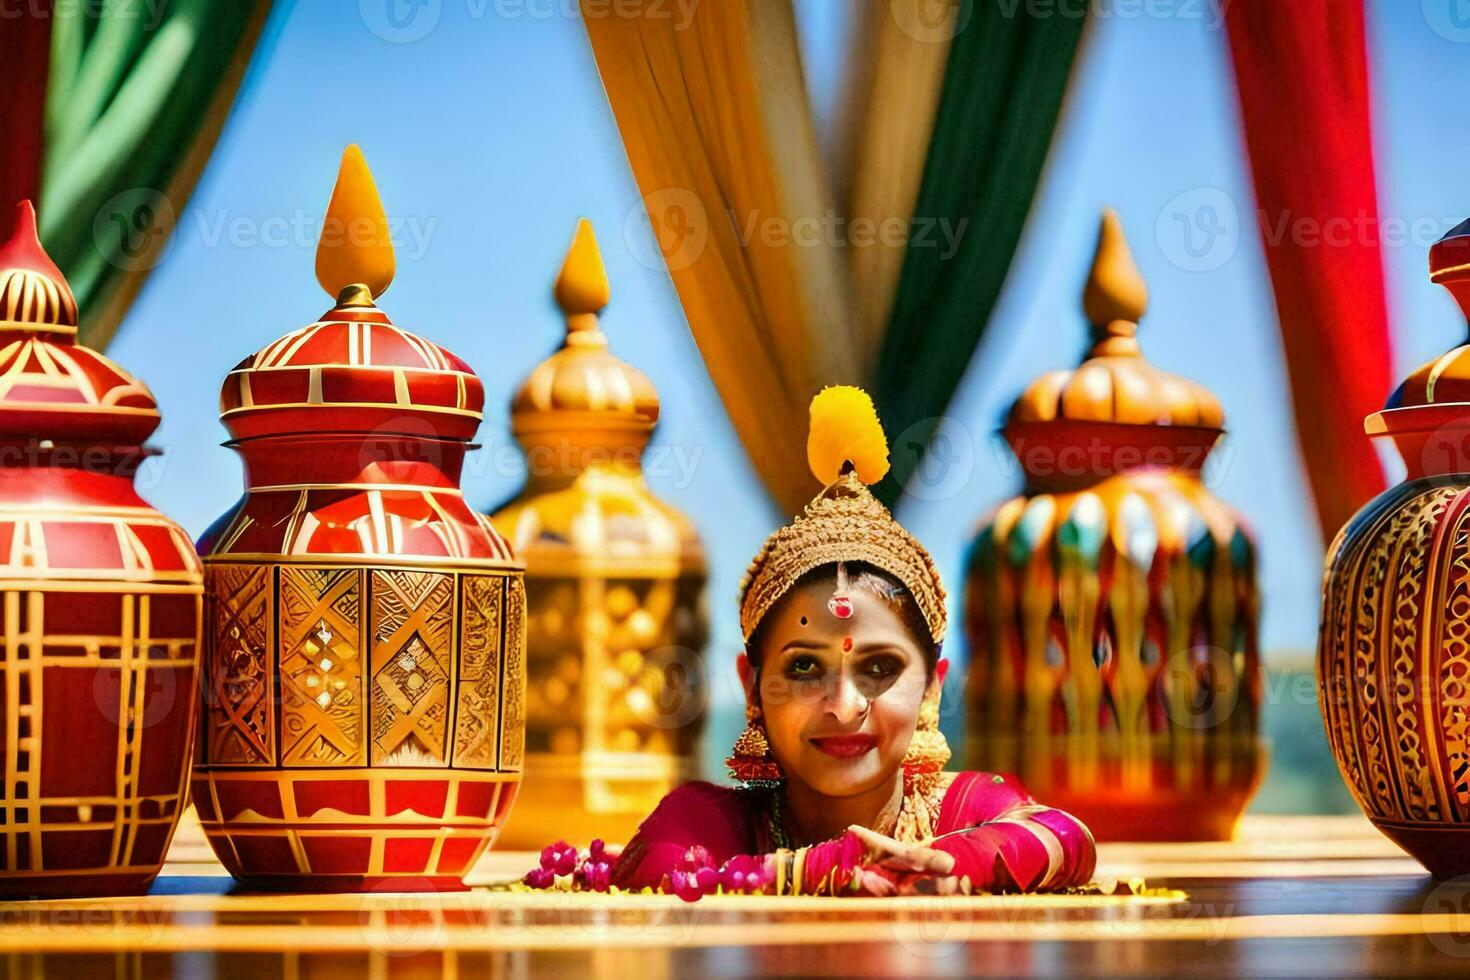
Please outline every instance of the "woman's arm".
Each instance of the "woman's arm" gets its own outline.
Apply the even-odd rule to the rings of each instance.
[[[616,861],[611,874],[612,885],[635,890],[650,888],[694,898],[723,886],[728,891],[760,891],[771,894],[837,894],[849,889],[866,848],[852,832],[810,847],[761,854],[749,853],[755,840],[750,815],[734,791],[704,783],[690,783],[669,793],[643,824]]]
[[[943,832],[930,845],[955,857],[954,876],[968,877],[973,891],[1044,891],[1084,885],[1091,879],[1096,863],[1096,848],[1089,829],[1069,813],[1039,804],[1018,784],[1005,778],[982,773],[966,773],[963,786],[958,780],[951,790],[957,799],[946,798],[939,828]]]

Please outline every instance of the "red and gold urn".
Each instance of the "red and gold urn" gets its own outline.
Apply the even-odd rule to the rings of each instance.
[[[196,702],[202,577],[197,556],[184,530],[144,502],[134,487],[135,471],[151,452],[142,445],[160,423],[157,406],[146,386],[104,356],[77,343],[77,305],[63,277],[38,244],[33,209],[23,202],[12,237],[0,250],[0,556],[0,601],[3,605],[3,701],[0,705],[4,780],[0,895],[65,897],[142,892],[157,874],[185,802]]]
[[[521,565],[485,517],[469,508],[458,485],[463,460],[481,420],[483,389],[474,371],[447,349],[395,326],[373,302],[392,280],[394,262],[386,221],[361,153],[349,146],[328,211],[317,259],[318,278],[338,303],[319,320],[286,335],[236,365],[221,389],[222,418],[246,467],[246,495],[198,543],[206,574],[206,674],[194,797],[207,836],[227,870],[252,887],[306,890],[437,890],[463,887],[463,876],[499,832],[516,794],[524,759],[525,595]]]
[[[1200,385],[1156,368],[1144,358],[1136,334],[1148,297],[1113,212],[1107,212],[1083,304],[1092,326],[1092,347],[1078,368],[1050,372],[1035,381],[1013,405],[1003,433],[1027,477],[1023,494],[1001,505],[985,523],[971,549],[965,596],[965,625],[972,655],[968,678],[969,762],[973,767],[1018,774],[1037,796],[1082,818],[1100,840],[1211,840],[1228,838],[1263,774],[1265,751],[1257,730],[1260,691],[1254,546],[1237,514],[1208,490],[1201,470],[1224,429],[1221,405]]]
[[[1406,479],[1369,502],[1339,532],[1327,554],[1317,667],[1323,715],[1329,742],[1347,786],[1372,823],[1439,877],[1470,874],[1470,341],[1419,368],[1390,396],[1384,409],[1364,420],[1369,437],[1391,439],[1405,463]],[[1465,222],[1431,248],[1431,280],[1446,286],[1470,318],[1470,222]]]

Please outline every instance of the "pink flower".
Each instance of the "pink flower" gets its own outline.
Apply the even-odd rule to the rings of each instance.
[[[524,883],[532,888],[543,889],[552,887],[555,882],[555,875],[549,868],[539,867],[529,871],[523,879]]]

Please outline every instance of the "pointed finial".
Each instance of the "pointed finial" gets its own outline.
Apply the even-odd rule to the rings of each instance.
[[[392,282],[395,272],[395,256],[387,219],[372,176],[361,150],[355,143],[345,149],[324,222],[316,256],[316,275],[321,286],[335,299],[344,298],[350,287],[366,287],[352,290],[351,305],[363,305],[364,293],[368,302],[382,294]]]
[[[554,289],[556,301],[571,323],[580,323],[588,315],[595,315],[607,305],[610,299],[610,285],[592,226],[588,219],[580,218]]]
[[[40,241],[35,210],[31,201],[26,198],[17,204],[9,237],[0,248],[0,321],[29,323],[74,328],[78,321],[77,304],[66,278],[44,249]]]
[[[1131,254],[1117,212],[1106,207],[1103,212],[1096,251],[1083,299],[1084,310],[1090,323],[1103,330],[1118,320],[1134,325],[1142,318],[1147,306],[1147,288]]]

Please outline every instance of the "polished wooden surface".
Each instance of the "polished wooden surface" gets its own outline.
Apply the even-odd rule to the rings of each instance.
[[[1084,972],[1117,975],[1260,975],[1464,974],[1470,971],[1470,883],[1436,883],[1359,817],[1250,817],[1235,843],[1101,846],[1100,878],[1147,878],[1149,885],[1175,891],[1147,897],[986,897],[894,900],[755,898],[707,899],[692,905],[660,896],[603,896],[494,891],[481,887],[454,893],[305,896],[237,893],[205,845],[190,815],[151,894],[129,899],[0,903],[0,958],[7,976],[417,977],[422,976],[632,976],[640,980],[689,975],[1012,975]],[[505,852],[488,854],[469,878],[479,887],[515,875],[535,862],[531,854]]]

